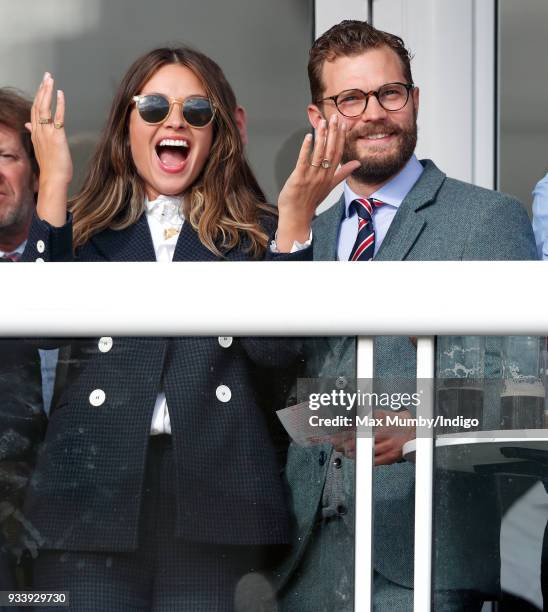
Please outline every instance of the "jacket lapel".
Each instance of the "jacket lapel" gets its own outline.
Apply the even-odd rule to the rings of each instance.
[[[435,198],[445,179],[446,175],[438,169],[431,160],[423,160],[424,170],[419,179],[405,198],[400,206],[377,254],[375,260],[395,261],[405,259],[427,223],[425,215],[421,214],[422,210],[435,202]]]
[[[90,241],[97,250],[109,261],[123,262],[128,261],[135,262],[156,261],[154,247],[145,213],[143,214],[135,224],[123,230],[115,230],[107,229],[92,237]],[[214,261],[219,259],[200,242],[198,235],[189,222],[185,220],[178,238],[174,254],[173,261]],[[237,247],[226,254],[229,259],[246,259],[245,255],[239,258],[240,249]]]
[[[315,219],[312,226],[313,236],[313,259],[319,261],[332,261],[337,260],[337,245],[339,229],[344,210],[344,195],[342,195],[338,202],[329,208],[326,212]]]
[[[117,230],[107,229],[92,237],[90,241],[94,246],[107,260],[119,262],[132,261],[156,261],[156,257],[152,240],[145,214],[143,214],[136,223],[125,229],[121,230]]]
[[[214,254],[201,243],[198,235],[188,220],[185,220],[178,238],[173,258],[173,261],[214,261],[220,258]]]

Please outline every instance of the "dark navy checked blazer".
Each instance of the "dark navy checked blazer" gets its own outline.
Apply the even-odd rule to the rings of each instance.
[[[103,354],[98,348],[98,339],[73,342],[66,386],[51,414],[45,442],[26,502],[27,515],[43,539],[42,548],[87,551],[126,551],[136,549],[144,470],[154,404],[159,390],[164,389],[169,407],[176,464],[173,482],[177,496],[176,536],[196,542],[243,545],[276,544],[288,542],[289,522],[278,464],[262,407],[261,389],[255,384],[257,369],[270,368],[271,377],[277,376],[276,368],[287,368],[299,360],[301,341],[276,338],[237,338],[228,349],[220,346],[217,338],[185,337],[177,338],[114,338],[111,350]],[[34,217],[22,262],[42,257],[46,261],[155,261],[155,252],[145,216],[126,230],[101,232],[71,255],[71,218],[65,226],[57,229]],[[176,246],[173,261],[213,261],[219,259],[203,246],[189,223],[184,224]],[[231,401],[224,403],[216,398],[216,388],[223,383],[232,390]],[[291,255],[266,255],[273,259],[311,259],[311,248]],[[90,405],[89,394],[100,387],[107,397],[100,407]],[[242,244],[225,254],[228,261],[247,260]],[[274,222],[270,220],[266,229],[271,231]]]

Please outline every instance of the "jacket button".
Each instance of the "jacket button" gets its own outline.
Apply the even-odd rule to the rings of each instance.
[[[335,384],[336,388],[340,389],[344,389],[346,387],[347,383],[347,379],[343,376],[338,376],[335,382]]]
[[[226,348],[230,347],[233,341],[233,338],[229,336],[224,337],[219,335],[218,339],[219,345],[224,348]]]
[[[44,241],[40,240],[38,240],[36,244],[36,246],[38,253],[44,253],[45,249],[45,245]]]
[[[340,457],[336,457],[333,461],[333,464],[335,468],[340,469],[342,465],[342,461]]]
[[[347,508],[345,505],[339,504],[338,506],[337,504],[336,510],[338,515],[342,516],[347,514]]]
[[[106,396],[105,392],[100,389],[96,389],[92,391],[89,397],[89,401],[92,406],[97,407],[101,406],[105,402]]]
[[[36,262],[40,262],[40,263],[44,262],[44,259],[40,257],[39,257],[35,259]]]
[[[113,345],[113,341],[111,337],[101,337],[99,340],[98,344],[98,348],[100,352],[105,353],[109,352],[111,349]]]
[[[318,461],[320,466],[322,466],[325,464],[327,457],[327,455],[325,451],[321,451],[319,454],[319,458]]]
[[[218,400],[222,402],[226,402],[230,401],[231,397],[231,391],[229,387],[225,385],[221,385],[217,387],[216,392],[216,396]]]

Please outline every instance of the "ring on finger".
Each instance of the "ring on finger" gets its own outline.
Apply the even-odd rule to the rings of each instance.
[[[55,121],[54,124],[54,128],[59,129],[63,128],[64,126],[64,122],[62,121]]]
[[[331,162],[327,159],[323,159],[320,165],[321,165],[321,167],[325,169],[329,169],[331,166]]]
[[[310,166],[315,167],[322,167],[322,163],[316,164],[312,162],[310,162]]]
[[[38,121],[38,123],[42,125],[51,124],[52,122],[52,121],[51,117],[40,117]]]

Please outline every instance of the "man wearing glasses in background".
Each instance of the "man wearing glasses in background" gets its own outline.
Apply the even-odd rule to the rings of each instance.
[[[348,126],[344,162],[357,159],[362,163],[345,183],[341,201],[315,219],[312,225],[315,260],[524,260],[536,258],[535,243],[529,220],[521,204],[511,197],[448,178],[430,161],[418,161],[415,154],[419,92],[412,79],[409,54],[400,38],[358,21],[343,21],[322,35],[311,48],[308,70],[313,103],[307,108],[310,121],[315,128],[335,115]],[[297,527],[293,555],[280,570],[280,609],[286,612],[347,612],[353,611],[354,489],[354,463],[351,449],[326,444],[306,449],[291,445],[286,470]],[[480,610],[485,596],[498,596],[499,565],[498,548],[499,520],[493,482],[471,475],[436,472],[438,506],[435,560],[435,610]],[[402,461],[402,444],[415,435],[388,437],[378,428],[375,434],[374,599],[375,611],[406,612],[413,609],[414,465]],[[308,376],[355,376],[355,343],[353,338],[328,338],[311,341]],[[375,341],[375,377],[416,378],[416,349],[408,337],[378,337]],[[354,305],[368,316],[375,317],[375,286],[371,287],[371,302]],[[367,265],[356,265],[356,282],[368,283]],[[400,296],[394,286],[394,298],[401,301],[402,309],[412,296]],[[455,295],[455,300],[474,299],[467,295]]]

